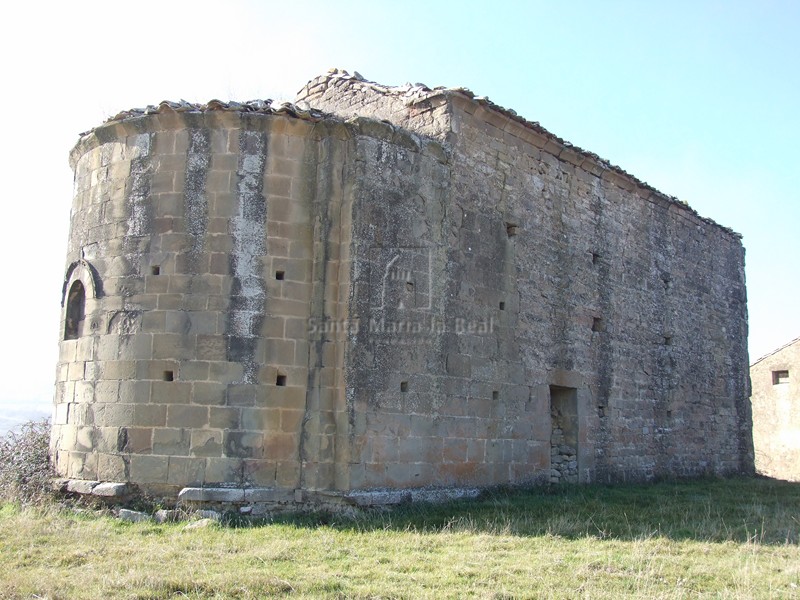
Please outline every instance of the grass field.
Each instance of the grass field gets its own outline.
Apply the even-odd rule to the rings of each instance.
[[[487,494],[481,500],[436,506],[413,506],[351,518],[323,515],[276,519],[271,522],[187,529],[185,524],[126,524],[111,517],[56,508],[23,509],[7,504],[0,511],[0,598],[260,598],[274,596],[355,598],[696,598],[800,598],[800,485],[757,478],[640,485],[545,488]]]

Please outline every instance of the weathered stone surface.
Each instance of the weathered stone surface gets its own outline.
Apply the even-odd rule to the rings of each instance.
[[[67,482],[66,487],[66,491],[79,494],[86,495],[91,494],[94,488],[100,484],[100,481],[82,480],[78,480],[72,479]]]
[[[240,488],[183,488],[178,495],[178,500],[186,502],[241,502],[245,501],[245,490]]]
[[[218,522],[214,519],[210,518],[202,518],[198,520],[193,521],[185,525],[184,529],[189,530],[206,528],[216,526]]]
[[[162,523],[176,522],[182,519],[184,514],[178,510],[174,510],[160,509],[154,513],[153,517],[156,522],[161,524]]]
[[[222,516],[219,512],[212,510],[198,510],[193,513],[193,516],[197,517],[202,520],[203,519],[209,519],[215,521],[220,521]]]
[[[118,518],[121,520],[135,523],[151,521],[152,517],[150,515],[142,512],[126,509],[120,509],[118,513]]]
[[[385,502],[402,501],[408,490],[554,482],[608,481],[751,471],[753,462],[747,387],[746,316],[743,253],[740,237],[602,160],[466,90],[432,89],[419,85],[390,88],[336,70],[309,83],[299,99],[328,113],[259,104],[164,105],[121,114],[81,138],[70,156],[76,181],[64,284],[53,442],[56,470],[65,479],[125,481],[156,490],[182,488],[181,501],[241,504],[300,502],[305,494],[390,488]]]
[[[99,484],[92,489],[91,494],[95,496],[108,497],[123,497],[127,495],[129,491],[129,486],[125,483],[104,482]]]
[[[63,493],[68,491],[68,486],[69,480],[60,478],[56,478],[51,481],[51,489],[56,492],[60,492]]]
[[[294,498],[294,492],[291,490],[268,488],[250,488],[244,490],[244,495],[245,501],[250,502],[284,503],[291,502]]]

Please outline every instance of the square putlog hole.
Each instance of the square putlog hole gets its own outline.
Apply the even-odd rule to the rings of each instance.
[[[155,265],[151,267],[151,274],[154,275],[160,275],[160,267],[159,265]]]
[[[511,223],[506,223],[506,232],[508,237],[510,238],[516,236],[518,233],[518,225]]]
[[[602,319],[598,317],[593,317],[592,330],[594,332],[605,332],[605,325]]]
[[[170,370],[166,370],[163,374],[163,381],[174,381],[175,377],[174,376],[174,371]]]
[[[276,386],[280,386],[282,387],[287,385],[287,376],[282,374],[278,374],[276,378]]]
[[[400,391],[404,393],[408,391],[409,385],[407,381],[404,381],[400,383]]]
[[[777,370],[772,372],[773,385],[785,384],[789,384],[789,370]]]
[[[275,279],[281,281],[285,280],[285,271],[281,270],[279,270],[275,272]]]

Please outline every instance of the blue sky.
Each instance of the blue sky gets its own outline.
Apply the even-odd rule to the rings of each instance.
[[[552,2],[319,2],[142,2],[131,3],[90,2],[14,3],[5,9],[0,31],[2,56],[4,139],[0,147],[4,194],[0,242],[6,273],[0,305],[5,320],[0,362],[0,418],[22,408],[50,405],[57,349],[60,292],[72,188],[67,155],[79,134],[123,109],[183,98],[192,101],[263,98],[290,99],[307,80],[335,65],[383,83],[423,82],[429,85],[464,86],[543,125],[556,134],[607,159],[668,194],[681,198],[702,214],[743,234],[747,255],[751,360],[800,335],[800,312],[796,309],[800,280],[794,273],[800,253],[797,229],[800,219],[800,116],[800,2]]]

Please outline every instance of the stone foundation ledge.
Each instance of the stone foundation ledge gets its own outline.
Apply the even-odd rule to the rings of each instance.
[[[387,506],[413,502],[428,502],[439,503],[462,499],[475,499],[480,493],[480,488],[426,488],[401,490],[385,489],[344,492],[301,490],[281,490],[270,488],[234,488],[220,487],[210,488],[188,487],[182,489],[177,497],[180,504],[272,504],[283,505],[287,504],[308,505],[347,505],[365,508]]]
[[[480,488],[420,488],[400,490],[392,489],[359,490],[347,492],[304,490],[292,490],[268,488],[220,487],[184,487],[177,495],[177,504],[192,507],[214,506],[221,508],[237,510],[242,513],[249,513],[248,507],[273,508],[314,508],[356,507],[362,508],[391,506],[406,503],[426,502],[439,503],[463,499],[475,499],[480,493]],[[71,479],[55,479],[52,484],[55,491],[121,502],[137,493],[137,486],[127,483]]]
[[[442,503],[456,500],[477,498],[481,492],[481,488],[414,488],[416,489],[398,490],[387,489],[383,490],[371,490],[347,492],[342,496],[345,501],[359,507],[386,506],[408,503],[424,502],[429,503]]]
[[[264,503],[285,504],[304,501],[301,490],[283,490],[271,488],[248,488],[208,487],[185,487],[178,493],[178,503],[229,503],[233,504]]]
[[[122,499],[133,494],[135,491],[131,484],[115,482],[105,482],[90,480],[64,479],[56,479],[51,483],[54,491],[62,493],[70,493],[101,498],[112,499]]]

